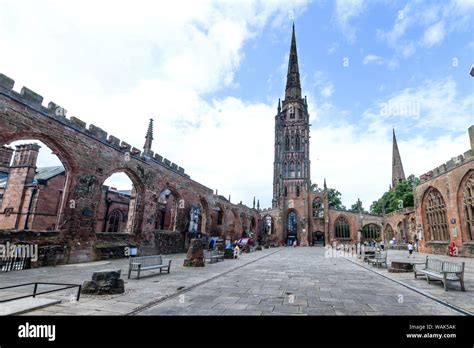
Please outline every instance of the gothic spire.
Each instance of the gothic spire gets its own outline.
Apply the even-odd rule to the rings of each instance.
[[[145,138],[146,139],[144,147],[143,147],[145,155],[146,154],[150,152],[148,151],[151,151],[152,142],[153,138],[153,119],[150,119],[148,129]]]
[[[395,188],[397,184],[405,180],[405,176],[403,167],[397,143],[395,132],[394,128],[393,130],[393,144],[392,165],[392,187]]]
[[[285,100],[292,99],[297,99],[301,98],[301,92],[300,77],[298,65],[297,49],[296,44],[295,31],[294,22],[293,25],[291,45],[289,59],[288,68],[286,89],[285,94]]]
[[[324,191],[328,190],[327,189],[326,179],[324,177],[324,183],[323,188],[324,186]]]

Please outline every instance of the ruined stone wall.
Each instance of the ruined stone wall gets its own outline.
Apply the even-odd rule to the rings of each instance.
[[[429,253],[446,254],[449,242],[454,241],[461,255],[470,257],[474,256],[474,240],[468,238],[467,231],[467,220],[463,200],[463,195],[466,179],[474,172],[474,160],[473,151],[468,151],[457,164],[452,160],[441,166],[439,171],[432,171],[422,177],[422,182],[415,190],[415,214],[417,223],[417,227],[421,232],[423,238],[420,243],[420,250]],[[426,220],[426,206],[425,195],[430,187],[436,188],[442,196],[446,206],[449,233],[450,237],[450,241],[433,241],[428,231]]]
[[[160,155],[149,152],[146,157],[136,148],[92,124],[86,127],[86,123],[75,117],[66,118],[66,110],[51,102],[44,108],[41,96],[25,87],[18,93],[13,90],[14,81],[0,73],[0,146],[21,139],[36,139],[44,143],[58,156],[66,169],[65,198],[61,206],[58,228],[69,249],[69,262],[88,261],[94,259],[93,247],[97,239],[96,235],[101,194],[101,186],[110,175],[119,172],[124,172],[129,176],[136,190],[137,196],[133,227],[130,233],[134,241],[142,247],[155,247],[155,236],[154,232],[158,198],[160,192],[168,187],[183,204],[177,218],[184,218],[185,210],[204,200],[208,206],[205,215],[209,216],[211,208],[215,206],[216,200],[212,190],[191,179],[181,167]],[[238,217],[241,212],[253,216],[260,222],[258,211],[244,206],[226,203],[227,208],[234,210]],[[184,224],[179,227],[181,232],[187,228]]]

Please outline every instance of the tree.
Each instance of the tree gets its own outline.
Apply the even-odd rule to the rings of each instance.
[[[329,206],[334,208],[336,209],[340,209],[345,210],[346,208],[342,203],[341,196],[342,196],[340,192],[335,189],[331,188],[327,189],[328,196]],[[311,185],[311,190],[314,192],[323,192],[323,189],[319,188],[317,184],[316,183]]]
[[[385,214],[402,209],[406,207],[414,206],[414,201],[413,190],[415,186],[419,184],[419,179],[413,175],[410,175],[407,180],[400,183],[394,188],[384,193],[381,198],[373,202],[370,208],[371,213],[380,215],[385,213]]]
[[[340,192],[335,189],[331,188],[329,188],[328,191],[328,196],[329,206],[334,208],[337,209],[345,209],[345,206],[342,205],[341,194]]]
[[[360,212],[364,213],[365,211],[364,207],[363,209],[363,204],[361,200],[359,199],[357,199],[356,203],[354,203],[351,207],[350,211],[353,212]]]

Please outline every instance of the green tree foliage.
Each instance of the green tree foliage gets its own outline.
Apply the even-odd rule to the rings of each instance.
[[[345,210],[346,208],[342,203],[341,196],[342,196],[340,192],[335,189],[331,188],[327,189],[328,193],[328,196],[329,206],[334,208],[337,209]],[[324,190],[320,188],[319,188],[317,184],[312,184],[310,189],[314,192],[321,192]]]
[[[364,213],[365,211],[364,207],[363,209],[363,204],[361,200],[359,198],[351,207],[350,211],[353,212],[360,212]]]
[[[382,197],[376,201],[373,202],[370,208],[371,213],[376,214],[390,213],[394,211],[402,209],[406,207],[414,206],[414,198],[413,191],[414,187],[419,184],[419,179],[413,175],[410,175],[407,180],[400,183],[393,189],[384,193]]]

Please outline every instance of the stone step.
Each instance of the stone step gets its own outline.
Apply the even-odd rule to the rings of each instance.
[[[28,298],[20,299],[2,303],[0,307],[0,316],[17,315],[28,312],[38,309],[61,303],[61,300],[46,298],[41,298],[37,297],[35,298],[32,297]]]

